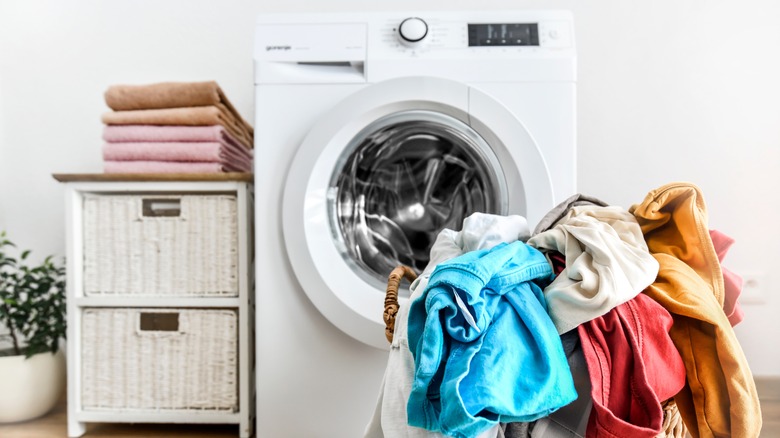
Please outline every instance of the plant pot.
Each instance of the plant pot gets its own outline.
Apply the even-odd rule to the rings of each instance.
[[[65,380],[65,360],[61,349],[56,354],[40,353],[27,359],[23,355],[17,356],[0,357],[0,423],[20,422],[44,415],[54,407],[63,393]]]

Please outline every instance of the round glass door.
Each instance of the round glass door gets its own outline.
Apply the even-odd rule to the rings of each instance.
[[[538,147],[521,121],[495,98],[465,84],[441,78],[403,77],[368,85],[330,107],[308,131],[292,159],[281,198],[283,208],[281,222],[287,257],[300,287],[318,311],[343,332],[362,343],[387,350],[383,312],[388,273],[397,265],[406,264],[420,272],[427,265],[431,246],[442,228],[460,229],[464,218],[477,211],[502,215],[517,214],[539,220],[553,205],[551,177]]]
[[[356,274],[379,289],[384,289],[389,273],[400,264],[410,266],[419,273],[428,265],[430,250],[439,232],[446,227],[458,231],[465,218],[475,212],[507,214],[507,187],[497,158],[485,140],[469,126],[457,119],[438,112],[415,110],[387,115],[368,125],[356,135],[344,150],[333,172],[328,190],[328,210],[333,236],[342,257]]]

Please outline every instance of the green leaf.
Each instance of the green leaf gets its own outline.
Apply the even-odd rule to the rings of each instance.
[[[57,350],[60,339],[65,337],[67,325],[65,320],[66,302],[66,288],[64,259],[61,265],[55,262],[53,256],[48,256],[40,265],[28,265],[27,260],[32,251],[26,250],[21,252],[18,260],[5,252],[8,247],[16,246],[6,238],[6,231],[0,231],[0,324],[5,326],[11,331],[7,336],[15,346],[20,342],[26,343],[20,351],[28,357],[38,353]]]

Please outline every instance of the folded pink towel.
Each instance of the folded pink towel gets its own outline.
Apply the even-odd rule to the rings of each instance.
[[[162,126],[154,125],[105,125],[103,132],[103,139],[108,142],[121,143],[136,142],[227,142],[239,145],[241,144],[220,125],[196,126],[166,125]]]
[[[228,143],[212,142],[188,142],[164,143],[160,142],[116,143],[109,142],[103,145],[103,160],[108,161],[168,161],[191,162],[229,162],[249,168],[252,162],[252,156],[248,149]]]
[[[234,168],[230,164],[210,162],[169,162],[147,161],[104,161],[104,173],[210,173],[233,172],[245,172],[246,170]]]
[[[102,122],[107,125],[151,125],[164,126],[171,125],[202,126],[221,125],[244,145],[251,148],[253,144],[253,136],[252,131],[242,124],[231,115],[227,108],[220,104],[209,106],[187,107],[156,109],[149,109],[107,112],[102,115]]]

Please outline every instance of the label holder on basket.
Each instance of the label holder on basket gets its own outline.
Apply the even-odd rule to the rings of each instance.
[[[182,208],[180,198],[142,198],[142,217],[180,217]]]
[[[140,335],[178,335],[183,333],[180,329],[180,312],[147,312],[142,311],[138,313],[137,333]]]

